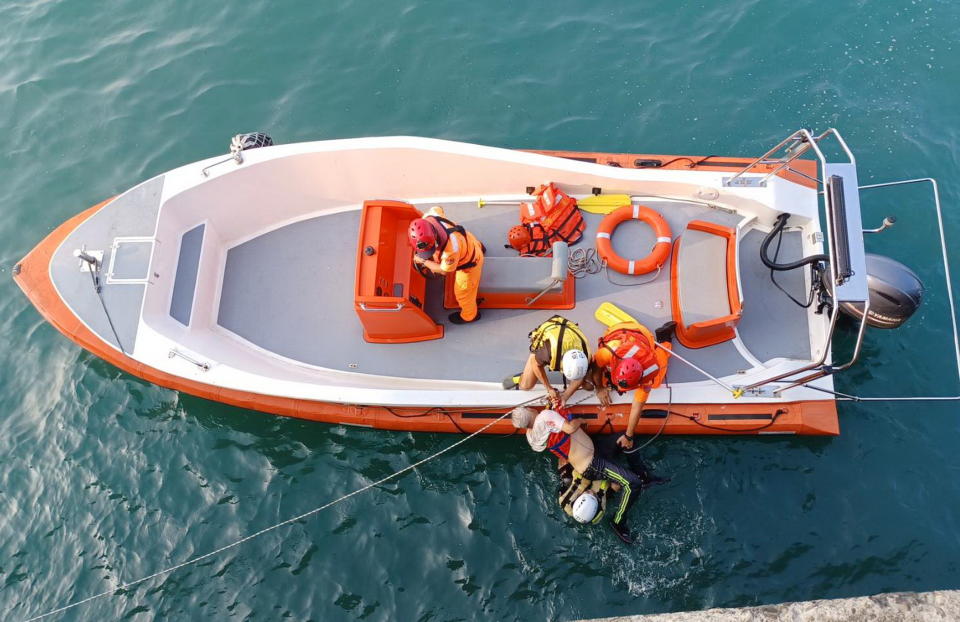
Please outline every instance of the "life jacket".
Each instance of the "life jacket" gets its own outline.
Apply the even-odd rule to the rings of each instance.
[[[600,338],[598,342],[598,349],[604,349],[613,355],[604,372],[604,378],[608,385],[612,386],[621,394],[623,393],[611,379],[610,374],[617,361],[629,358],[636,358],[642,366],[644,371],[639,386],[643,386],[653,383],[662,368],[655,351],[654,338],[646,328],[635,322],[627,322],[620,325]],[[613,342],[619,342],[614,347]]]
[[[579,349],[589,356],[589,352],[586,337],[577,324],[558,315],[554,315],[542,323],[529,333],[530,345],[530,351],[534,352],[543,346],[547,340],[551,346],[551,356],[548,368],[554,371],[560,371],[563,354],[570,350]]]
[[[608,498],[612,492],[608,480],[590,480],[567,464],[566,472],[561,471],[562,483],[558,491],[558,502],[565,513],[569,516],[573,516],[573,504],[579,496],[588,491],[592,492],[597,496],[599,503],[599,509],[591,524],[597,523],[602,519]]]
[[[569,451],[571,440],[571,435],[563,431],[555,432],[549,434],[547,440],[547,449],[556,456],[564,460],[568,460],[569,456]],[[572,420],[573,416],[570,410],[558,408],[557,412],[563,416],[568,421]]]
[[[429,215],[424,218],[433,226],[437,236],[437,251],[442,253],[448,243],[452,240],[454,244],[458,244],[455,238],[452,238],[452,234],[457,233],[461,235],[465,243],[469,244],[470,242],[468,235],[464,227],[455,223],[444,217],[435,215]],[[474,245],[472,253],[455,268],[458,270],[466,270],[475,267],[479,259],[478,252],[483,254],[486,250],[482,243],[477,240],[477,244]]]
[[[562,241],[572,245],[579,241],[583,235],[586,225],[575,199],[558,189],[554,183],[539,186],[533,194],[535,201],[528,203],[522,203],[520,207],[520,224],[530,225],[532,239],[528,253],[521,250],[521,254],[549,255],[553,242]]]
[[[552,243],[550,235],[544,227],[539,223],[521,223],[521,225],[527,229],[530,235],[530,242],[521,247],[518,251],[521,256],[550,256],[552,253]],[[504,248],[514,248],[512,245],[508,244]]]

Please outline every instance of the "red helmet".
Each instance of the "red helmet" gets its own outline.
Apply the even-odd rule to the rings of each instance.
[[[619,390],[630,390],[638,387],[642,381],[644,369],[642,364],[636,358],[624,358],[616,363],[613,368],[611,376],[613,382]]]
[[[437,240],[436,237],[436,230],[428,221],[423,218],[418,218],[411,221],[408,231],[408,239],[410,244],[418,253],[431,252],[435,249]]]
[[[522,225],[518,225],[511,228],[508,233],[508,241],[511,247],[520,252],[530,244],[532,238],[529,229]]]

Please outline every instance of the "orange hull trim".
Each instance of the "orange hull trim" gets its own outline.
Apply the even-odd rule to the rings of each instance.
[[[693,170],[737,173],[756,159],[724,156],[669,155],[583,152],[577,151],[537,150],[524,150],[534,153],[629,169],[648,168],[637,164],[641,160],[658,161],[662,164],[654,168],[666,170]],[[817,189],[817,162],[812,160],[798,159],[791,162],[790,167],[777,172],[777,176],[810,188]],[[758,164],[753,168],[752,173],[766,174],[774,170],[774,165],[766,164]]]
[[[113,199],[109,199],[74,216],[55,229],[14,268],[14,279],[43,317],[68,338],[80,346],[124,371],[154,384],[203,398],[253,410],[328,423],[354,425],[383,429],[422,432],[474,432],[505,411],[494,408],[395,408],[322,402],[273,396],[219,387],[172,375],[143,364],[123,354],[109,345],[84,325],[62,301],[49,276],[49,263],[56,248],[81,223]],[[832,399],[774,404],[673,404],[665,423],[666,405],[649,404],[637,427],[639,434],[653,434],[660,430],[665,434],[744,434],[775,433],[809,435],[838,435],[839,431],[836,404]],[[598,414],[595,408],[578,406],[571,409],[588,422],[586,428],[591,434],[625,429],[630,404],[618,404]],[[490,434],[508,434],[514,432],[513,424],[506,418],[485,431]]]

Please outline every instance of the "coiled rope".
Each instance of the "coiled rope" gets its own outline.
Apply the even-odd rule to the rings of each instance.
[[[448,452],[465,443],[510,415],[512,411],[508,411],[492,420],[474,432],[439,451],[383,478],[309,511],[257,531],[231,543],[204,554],[192,558],[178,564],[133,581],[127,582],[105,591],[27,619],[26,622],[31,622],[51,616],[132,587],[161,576],[169,574],[177,570],[215,556],[269,532],[311,516],[395,478]],[[539,395],[516,405],[517,407],[527,405],[546,397]]]
[[[630,287],[644,285],[655,281],[658,277],[662,268],[658,267],[653,276],[642,281],[636,282],[618,282],[611,277],[610,268],[606,261],[600,258],[595,248],[578,248],[571,251],[568,260],[568,269],[577,280],[605,271],[607,280],[612,284],[619,287]]]
[[[595,248],[579,248],[571,250],[568,260],[568,269],[577,279],[582,278],[588,275],[599,273],[603,268],[605,264],[599,257],[596,252]]]

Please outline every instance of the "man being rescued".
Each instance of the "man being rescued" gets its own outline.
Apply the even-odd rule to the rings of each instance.
[[[594,390],[594,384],[586,378],[590,366],[589,351],[586,337],[577,324],[558,315],[554,315],[539,325],[529,333],[529,355],[522,373],[504,379],[503,386],[507,389],[531,390],[538,381],[545,387],[552,403],[563,406],[573,393],[582,387],[588,390]],[[547,375],[547,370],[563,372],[565,388],[562,394],[550,383]]]
[[[624,322],[611,326],[599,340],[598,349],[594,356],[595,374],[594,380],[601,403],[605,406],[610,404],[609,393],[610,387],[622,394],[630,390],[635,390],[625,433],[617,439],[617,444],[626,449],[633,447],[635,429],[651,389],[659,387],[666,375],[672,337],[677,323],[671,321],[658,328],[655,335],[638,322]]]
[[[628,469],[611,460],[618,447],[611,436],[598,437],[599,448],[581,427],[583,420],[574,418],[568,413],[564,415],[554,410],[544,410],[538,414],[531,408],[519,407],[510,413],[515,428],[527,428],[526,440],[534,451],[541,452],[546,449],[557,456],[562,478],[565,465],[569,463],[573,470],[570,483],[563,487],[560,497],[561,505],[581,523],[598,521],[597,514],[605,504],[607,491],[602,482],[607,481],[619,487],[620,496],[610,523],[612,530],[625,544],[631,544],[633,539],[626,523],[626,514],[644,488],[666,480],[652,476],[642,464]],[[588,496],[581,501],[582,495],[593,493],[593,503]]]
[[[456,325],[477,321],[480,317],[477,306],[477,297],[484,260],[485,249],[480,241],[461,226],[445,218],[442,207],[437,206],[430,209],[423,218],[413,219],[408,230],[408,240],[415,250],[414,263],[437,275],[448,275],[455,272],[454,292],[461,311],[449,314],[449,320]]]

